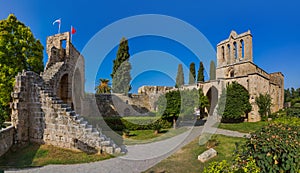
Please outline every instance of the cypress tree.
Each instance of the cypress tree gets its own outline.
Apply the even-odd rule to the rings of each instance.
[[[118,69],[124,61],[129,60],[130,56],[129,52],[129,48],[127,39],[124,37],[123,37],[120,42],[118,50],[116,59],[113,62],[114,66],[113,64],[113,71],[111,75],[112,78],[114,78],[114,76]]]
[[[216,78],[216,66],[214,61],[212,60],[210,63],[210,80],[215,80]]]
[[[204,66],[202,61],[200,61],[200,67],[199,65],[198,75],[197,82],[204,82]]]
[[[195,70],[195,64],[193,61],[190,65],[189,81],[189,84],[195,84],[196,73]]]
[[[130,83],[131,79],[130,71],[131,69],[131,65],[129,61],[129,56],[130,58],[128,43],[127,39],[123,37],[120,42],[120,44],[118,50],[116,59],[113,61],[114,65],[113,67],[113,71],[111,75],[112,79],[112,91],[115,93],[119,93],[128,94],[128,93],[131,89]]]
[[[184,85],[184,76],[182,64],[179,64],[178,67],[177,75],[176,79],[176,83],[175,87],[179,87],[183,85]]]

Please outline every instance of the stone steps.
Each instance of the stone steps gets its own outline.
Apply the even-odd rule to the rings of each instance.
[[[59,116],[68,116],[79,128],[81,128],[91,141],[96,140],[99,146],[95,146],[95,147],[104,148],[104,151],[110,154],[119,153],[123,150],[119,147],[109,138],[108,138],[95,128],[91,125],[82,117],[73,110],[72,109],[69,105],[64,103],[60,98],[56,97],[52,90],[50,89],[50,85],[37,85],[40,90],[40,98],[42,101],[42,107],[54,109]]]

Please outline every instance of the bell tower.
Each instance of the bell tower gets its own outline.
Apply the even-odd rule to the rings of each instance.
[[[231,31],[229,38],[225,40],[220,42],[217,46],[217,68],[223,67],[224,66],[231,65],[236,63],[248,61],[253,62],[252,47],[252,36],[250,31],[248,31],[239,35],[234,31]]]

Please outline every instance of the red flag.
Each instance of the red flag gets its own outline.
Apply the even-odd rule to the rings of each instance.
[[[75,34],[76,33],[76,29],[72,26],[71,27],[71,34]]]

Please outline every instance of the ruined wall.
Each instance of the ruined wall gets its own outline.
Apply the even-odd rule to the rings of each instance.
[[[45,119],[44,113],[41,109],[42,106],[40,102],[40,92],[39,87],[43,82],[40,76],[33,72],[26,72],[24,71],[16,76],[16,81],[13,93],[12,94],[13,101],[11,106],[12,110],[12,114],[11,117],[12,123],[16,130],[16,135],[15,142],[19,145],[27,145],[30,141],[42,143],[43,139],[43,135],[45,126],[44,117]]]
[[[9,127],[0,130],[0,157],[4,154],[10,149],[13,144],[14,130],[15,130],[13,126],[9,126]]]

